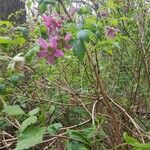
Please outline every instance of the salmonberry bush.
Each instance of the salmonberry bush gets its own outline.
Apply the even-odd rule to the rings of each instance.
[[[19,25],[6,19],[0,21],[0,149],[17,150],[95,150],[150,150],[150,101],[150,28],[150,2],[147,0],[26,0],[27,23]]]

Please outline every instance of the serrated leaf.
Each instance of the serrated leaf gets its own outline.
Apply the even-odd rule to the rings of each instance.
[[[73,44],[73,51],[76,57],[81,61],[84,59],[86,48],[84,42],[79,40],[80,39],[76,39],[75,41],[74,39],[72,46]]]
[[[28,149],[35,146],[40,143],[41,143],[44,135],[46,131],[46,128],[44,127],[39,128],[35,127],[32,127],[28,128],[21,133],[18,138],[17,146],[16,146],[15,150],[23,150]]]
[[[25,112],[19,107],[21,106],[15,105],[13,106],[6,106],[3,110],[3,112],[7,114],[8,115],[13,116],[17,116],[25,114]]]
[[[20,132],[23,132],[26,128],[32,124],[35,124],[37,121],[37,116],[32,116],[23,121],[23,123],[21,125]]]
[[[49,134],[54,135],[58,134],[58,131],[59,133],[61,126],[62,128],[62,124],[60,123],[55,123],[53,124],[49,126],[48,126],[47,130]]]

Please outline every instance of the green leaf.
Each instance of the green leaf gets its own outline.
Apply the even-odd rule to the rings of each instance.
[[[112,1],[114,0],[108,0],[106,4],[108,8],[115,9],[116,8],[116,4]]]
[[[30,8],[31,10],[32,2],[32,1],[28,1],[26,4],[29,10]]]
[[[111,26],[117,26],[118,24],[118,20],[116,19],[109,19]]]
[[[9,21],[0,21],[0,26],[6,25],[7,26],[12,27],[13,26],[11,22]]]
[[[68,143],[67,146],[67,150],[89,150],[85,145],[77,141],[72,141]]]
[[[79,40],[80,39],[76,39],[75,41],[74,39],[72,46],[73,44],[73,51],[76,57],[81,61],[84,59],[86,48],[84,42]]]
[[[138,143],[140,142],[136,139],[130,136],[125,132],[123,135],[125,140],[127,144],[134,146],[132,147],[140,148],[140,150],[148,150],[150,149],[150,143],[146,143],[142,144],[144,143]],[[141,149],[141,148],[142,148],[143,149]]]
[[[28,63],[31,63],[35,57],[37,52],[39,51],[40,47],[37,45],[34,47],[26,53],[25,58]]]
[[[78,29],[77,28],[76,24],[72,23],[68,23],[63,26],[65,26],[65,30],[68,32],[69,32],[74,36],[76,36],[76,33]]]
[[[24,38],[20,36],[19,36],[14,40],[14,44],[18,44],[19,46],[23,46],[26,42],[25,38]]]
[[[37,121],[37,116],[32,116],[23,121],[23,123],[21,125],[20,132],[23,132],[26,128],[32,124],[35,124]]]
[[[82,14],[87,15],[91,13],[91,11],[89,7],[83,7],[85,6],[81,7],[79,11],[78,12],[79,15],[84,15]]]
[[[93,126],[90,128],[86,128],[81,131],[81,133],[85,136],[83,137],[87,137],[85,138],[90,142],[93,138],[94,137],[95,137],[97,133],[96,128],[97,127]]]
[[[49,4],[55,4],[56,0],[44,0],[44,3]]]
[[[77,33],[77,37],[82,41],[84,41],[88,42],[89,41],[89,37],[91,33],[91,31],[86,29],[82,30],[81,30]]]
[[[49,110],[50,115],[52,115],[55,111],[56,110],[55,106],[52,105]]]
[[[17,146],[16,146],[15,150],[20,150],[29,149],[29,148],[34,146],[42,142],[43,137],[46,131],[46,128],[44,127],[39,128],[35,127],[32,127],[28,128],[21,133],[18,138]]]
[[[113,54],[113,53],[112,49],[109,49],[105,51],[107,52],[107,53],[111,55]]]
[[[89,142],[85,135],[81,132],[72,130],[69,130],[68,133],[69,133],[69,137],[77,140],[78,142],[78,140],[82,142],[87,144],[87,146]]]
[[[24,38],[26,39],[27,38],[29,34],[29,30],[28,29],[24,27],[19,26],[15,28],[17,29],[16,30],[21,32]]]
[[[16,116],[22,115],[26,113],[19,107],[21,106],[15,105],[13,106],[6,106],[3,110],[3,112],[7,114],[7,115]]]
[[[61,126],[62,128],[62,124],[60,123],[55,123],[53,124],[49,126],[48,126],[47,130],[49,134],[54,135],[58,134],[58,131],[59,133]]]
[[[11,38],[7,37],[0,37],[0,44],[12,44],[14,42]]]
[[[1,84],[0,82],[0,94],[5,94],[6,90],[6,88],[5,84]]]
[[[150,143],[146,143],[142,144],[143,143],[139,143],[132,145],[137,148],[140,148],[142,150],[150,150]]]
[[[28,115],[30,116],[37,115],[35,114],[39,113],[40,109],[38,107],[34,109],[30,111],[29,111]]]
[[[39,11],[42,15],[47,9],[47,3],[46,5],[43,1],[39,6]]]
[[[127,144],[133,144],[138,143],[140,142],[136,139],[132,137],[128,136],[129,135],[125,132],[124,134],[123,132],[123,136]]]
[[[19,75],[12,75],[9,79],[11,83],[15,86],[17,86],[21,78],[21,76]]]

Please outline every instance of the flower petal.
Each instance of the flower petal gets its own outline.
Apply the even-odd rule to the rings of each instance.
[[[56,49],[53,55],[56,57],[63,57],[64,55],[63,51],[62,51],[58,49]]]
[[[54,64],[54,63],[56,59],[54,56],[48,56],[47,59],[48,64]]]
[[[67,34],[64,39],[66,40],[64,41],[70,41],[72,37],[73,36],[69,33],[67,33]]]
[[[42,38],[39,38],[38,40],[38,44],[39,44],[41,48],[46,49],[47,49],[49,45],[47,44],[49,43]]]
[[[57,40],[58,42],[58,36],[56,35],[54,36],[49,39],[49,43],[52,48],[57,48],[57,43],[58,45]]]
[[[42,51],[38,52],[38,56],[39,58],[43,58],[47,57],[48,53],[47,50],[40,50]]]

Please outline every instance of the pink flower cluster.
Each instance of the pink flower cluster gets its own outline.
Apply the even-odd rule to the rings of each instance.
[[[43,58],[47,60],[48,64],[54,64],[57,58],[62,57],[64,56],[64,52],[63,49],[69,49],[71,48],[71,44],[70,46],[69,41],[70,41],[72,36],[70,35],[72,34],[68,33],[64,36],[61,35],[59,31],[59,30],[62,26],[62,20],[57,20],[58,16],[55,15],[55,17],[53,16],[44,16],[43,19],[46,27],[47,27],[49,39],[47,42],[45,39],[41,38],[38,39],[38,43],[40,46],[40,52],[38,53],[38,57],[41,58]]]
[[[43,20],[45,24],[45,25],[49,31],[52,31],[58,29],[56,28],[61,28],[62,24],[62,20],[61,16],[57,14],[54,14],[50,16],[43,16]]]

